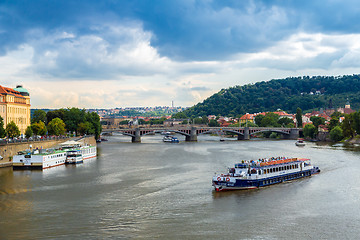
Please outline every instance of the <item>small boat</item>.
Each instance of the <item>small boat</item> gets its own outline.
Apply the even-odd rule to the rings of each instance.
[[[71,151],[67,151],[67,155],[66,157],[65,164],[74,164],[83,163],[83,158],[82,154],[80,150],[69,150]]]
[[[160,135],[167,135],[165,136],[170,135],[172,134],[172,133],[168,131],[164,131],[160,133],[162,134]]]
[[[240,163],[235,164],[234,168],[229,168],[228,173],[224,174],[216,174],[212,179],[212,184],[216,191],[241,190],[248,189],[254,189],[280,183],[297,179],[311,176],[320,172],[319,168],[311,165],[310,159],[300,158],[291,158],[280,157],[276,158],[264,159],[245,161],[244,160]]]
[[[304,141],[304,139],[300,138],[295,142],[296,147],[297,146],[305,146],[306,145]]]
[[[163,137],[163,142],[178,143],[179,143],[179,140],[177,138],[172,136],[167,135]]]

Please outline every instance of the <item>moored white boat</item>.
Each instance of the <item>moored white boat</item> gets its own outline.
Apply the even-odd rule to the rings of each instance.
[[[83,158],[82,153],[78,150],[70,150],[66,152],[67,156],[66,157],[65,163],[68,164],[74,164],[83,163]]]
[[[41,149],[39,150],[38,149],[31,151],[19,152],[17,155],[13,156],[13,169],[44,169],[65,164],[66,156],[66,151],[61,150],[47,149]]]
[[[235,167],[229,169],[228,173],[215,175],[212,179],[212,184],[216,191],[251,189],[263,187],[291,180],[307,177],[320,172],[320,169],[311,165],[310,159],[298,158],[290,158],[278,157],[280,158],[263,159],[247,161],[243,161],[240,163],[235,164]]]

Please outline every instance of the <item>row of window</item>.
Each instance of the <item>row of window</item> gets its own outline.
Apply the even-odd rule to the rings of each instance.
[[[59,154],[55,155],[52,155],[51,158],[55,158],[64,156],[66,154]]]
[[[27,120],[27,118],[22,117],[16,118],[8,117],[7,119],[7,123],[11,123],[9,122],[14,121],[14,123],[18,125],[23,124],[27,124],[31,123]]]
[[[307,172],[303,173],[299,173],[295,174],[282,177],[270,179],[271,180],[266,180],[261,183],[264,185],[272,184],[274,183],[278,183],[284,181],[291,180],[297,178],[306,176],[310,176],[310,172]]]
[[[9,109],[9,113],[22,114],[28,114],[30,113],[30,109],[26,108],[22,107],[24,108],[14,107],[8,107]]]
[[[265,174],[277,172],[286,170],[295,169],[299,168],[299,164],[293,164],[284,166],[269,168],[267,169],[259,170],[259,174],[260,176],[263,170],[263,174]]]

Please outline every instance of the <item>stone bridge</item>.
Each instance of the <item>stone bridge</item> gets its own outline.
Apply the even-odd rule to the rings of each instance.
[[[231,134],[236,135],[238,140],[249,140],[251,136],[252,136],[258,133],[267,132],[275,132],[281,134],[283,139],[297,139],[299,136],[299,132],[303,129],[295,128],[288,128],[256,127],[241,127],[243,128],[235,127],[192,127],[152,128],[147,128],[120,129],[103,130],[103,132],[117,132],[132,138],[132,142],[141,142],[141,137],[147,135],[156,133],[167,132],[171,132],[179,134],[184,135],[186,141],[197,141],[197,136],[201,134],[215,133],[224,132]]]

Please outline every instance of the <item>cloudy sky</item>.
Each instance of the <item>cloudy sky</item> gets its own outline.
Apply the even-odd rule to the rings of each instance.
[[[172,100],[176,106],[192,106],[224,88],[277,78],[308,75],[340,75],[360,73],[360,4],[354,0],[282,0],[249,1],[245,0],[138,0],[51,0],[0,0],[0,85],[11,87],[21,84],[30,91],[32,108],[60,108],[69,107],[92,108],[106,108],[136,106],[170,106]]]

